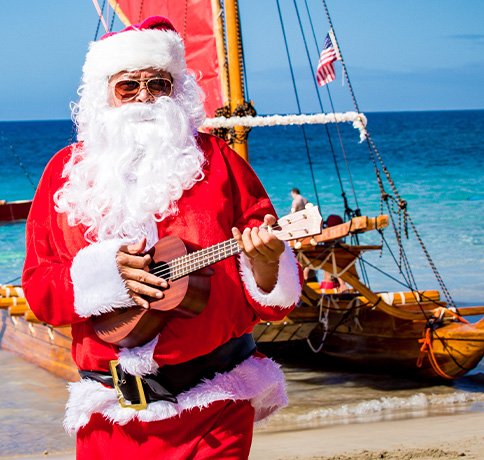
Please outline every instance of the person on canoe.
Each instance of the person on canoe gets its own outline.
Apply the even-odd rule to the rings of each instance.
[[[72,354],[83,379],[69,385],[70,394],[64,424],[68,432],[77,434],[77,459],[147,458],[152,459],[247,459],[254,425],[288,403],[283,373],[275,362],[256,351],[251,332],[257,322],[283,319],[297,303],[301,291],[302,273],[289,246],[261,226],[275,223],[275,212],[266,193],[252,169],[219,138],[197,131],[205,117],[199,86],[186,69],[183,41],[167,18],[151,17],[118,33],[109,33],[91,44],[84,63],[79,102],[73,109],[79,142],[58,152],[47,165],[35,196],[26,229],[27,251],[22,281],[29,304],[38,319],[55,326],[71,324],[73,337]],[[121,315],[149,310],[153,302],[169,297],[171,283],[166,264],[160,263],[160,277],[147,270],[153,258],[147,251],[164,238],[173,236],[202,249],[232,238],[243,253],[236,257],[229,257],[212,266],[211,287],[204,310],[189,318],[172,315],[153,339],[130,348],[102,339],[95,327],[99,318],[117,312]],[[112,324],[113,335],[126,324]]]
[[[291,206],[291,213],[292,213],[303,210],[309,202],[308,199],[302,196],[300,191],[298,188],[294,187],[291,191],[291,196],[293,200]]]

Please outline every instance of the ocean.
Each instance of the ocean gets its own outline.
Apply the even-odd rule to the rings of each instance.
[[[484,208],[484,111],[446,111],[438,112],[367,113],[369,131],[388,172],[400,195],[407,202],[407,210],[456,305],[484,305],[484,238],[481,224]],[[273,419],[263,430],[307,428],[333,423],[349,423],[482,409],[484,402],[484,366],[482,362],[466,376],[446,384],[425,383],[383,375],[375,375],[334,367],[318,357],[311,360],[310,349],[300,363],[281,361],[288,380],[290,405]],[[334,125],[305,127],[308,149],[304,144],[302,127],[254,128],[250,134],[250,163],[260,178],[273,202],[279,216],[289,213],[291,205],[290,189],[297,187],[313,204],[319,204],[323,217],[344,213],[343,192],[347,198],[349,207],[371,217],[381,214],[380,192],[372,159],[366,142],[360,143],[359,134],[350,124],[340,124],[338,133]],[[0,122],[0,163],[2,167],[0,199],[15,200],[32,198],[44,167],[54,153],[70,143],[73,134],[70,120],[56,121]],[[405,290],[394,256],[398,262],[398,251],[392,227],[382,232],[389,247],[368,255],[366,268],[373,290]],[[0,284],[18,284],[25,252],[24,223],[0,223]],[[44,451],[51,432],[51,443],[57,451],[72,448],[72,440],[66,440],[59,434],[62,405],[55,403],[55,412],[47,422],[56,427],[45,431],[45,424],[33,429],[32,444],[12,441],[10,432],[0,429],[0,456]],[[439,289],[426,258],[409,226],[409,239],[403,241],[418,289]],[[0,352],[0,363],[9,369],[8,379],[25,386],[31,383],[23,363],[6,352]],[[0,420],[19,425],[24,424],[30,415],[11,408],[0,408]],[[45,389],[51,399],[66,397],[59,389],[64,384],[59,381]],[[382,244],[379,232],[370,232],[359,239],[363,244]],[[386,194],[394,194],[382,166],[378,165]]]

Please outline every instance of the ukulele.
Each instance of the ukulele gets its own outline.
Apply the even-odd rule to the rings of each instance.
[[[214,272],[209,266],[242,252],[234,238],[200,250],[195,250],[188,244],[176,236],[168,236],[159,240],[148,252],[153,259],[147,269],[151,273],[168,281],[168,288],[160,288],[164,294],[162,299],[148,297],[149,309],[137,305],[115,309],[115,311],[92,317],[94,329],[99,338],[106,342],[129,348],[139,346],[153,340],[168,321],[174,317],[191,318],[201,313],[207,304],[210,293],[210,278]],[[317,207],[312,207],[283,217],[273,226],[266,229],[282,240],[287,241],[315,235],[321,232],[322,219]]]

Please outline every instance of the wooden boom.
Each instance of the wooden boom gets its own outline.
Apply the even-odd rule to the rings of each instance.
[[[348,236],[352,234],[358,234],[373,230],[386,228],[389,224],[389,219],[388,215],[382,215],[372,218],[365,216],[356,217],[345,223],[326,228],[321,231],[321,233],[311,238],[306,238],[300,239],[295,242],[290,243],[295,249],[299,249],[305,246],[315,245],[321,243],[334,241]]]

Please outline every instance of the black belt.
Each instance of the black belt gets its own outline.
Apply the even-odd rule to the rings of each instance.
[[[234,338],[209,353],[186,362],[174,365],[165,365],[159,368],[155,374],[145,375],[141,378],[125,373],[117,361],[110,361],[111,372],[93,371],[79,371],[82,378],[94,380],[102,383],[107,386],[116,388],[120,402],[123,407],[130,407],[138,409],[146,408],[146,403],[155,401],[164,400],[176,403],[179,394],[195,386],[203,380],[212,379],[216,373],[222,373],[230,371],[250,356],[257,350],[252,334],[245,334],[238,338]]]

